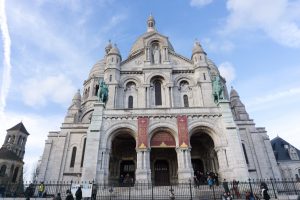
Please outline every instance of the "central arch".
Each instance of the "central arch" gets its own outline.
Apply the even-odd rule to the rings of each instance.
[[[152,136],[150,141],[151,151],[150,156],[150,160],[152,175],[152,182],[156,185],[162,186],[165,185],[169,185],[172,183],[176,183],[178,178],[177,177],[177,173],[178,169],[177,164],[177,155],[175,150],[176,144],[175,139],[171,133],[165,130],[160,130],[155,132]]]
[[[126,130],[122,131],[121,131],[115,135],[111,142],[111,151],[109,165],[109,182],[115,184],[132,184],[135,182],[136,160],[137,159],[136,154],[136,141],[134,137],[128,132]]]

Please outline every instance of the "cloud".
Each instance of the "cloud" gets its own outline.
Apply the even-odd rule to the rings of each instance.
[[[59,76],[50,76],[46,77],[34,78],[27,80],[22,84],[21,89],[22,93],[22,97],[26,105],[34,107],[39,106],[43,106],[50,102],[52,102],[65,105],[65,104],[69,103],[75,92],[75,88],[72,83],[72,81],[62,74],[57,75]]]
[[[191,0],[190,3],[191,6],[196,7],[202,7],[209,4],[213,2],[213,0]]]
[[[226,80],[227,86],[231,85],[232,81],[234,80],[236,76],[235,73],[235,69],[233,65],[229,62],[224,62],[220,64],[218,69],[219,69],[221,76],[223,76]]]
[[[300,28],[299,21],[300,3],[299,1],[285,0],[249,0],[245,1],[235,0],[227,0],[227,8],[230,13],[226,21],[226,25],[223,33],[231,34],[230,33],[240,30],[257,30],[262,31],[268,36],[278,43],[286,46],[291,47],[300,48]]]
[[[10,61],[11,47],[11,41],[8,28],[5,9],[5,0],[0,0],[0,28],[2,35],[3,48],[4,52],[3,69],[3,73],[1,86],[0,113],[1,114],[3,114],[6,104],[6,99],[9,91],[11,80],[11,70],[12,66]]]
[[[210,51],[213,52],[226,52],[224,53],[230,52],[234,49],[234,45],[231,41],[227,40],[220,40],[216,39],[212,40],[211,38],[204,38],[203,41],[204,46]]]
[[[268,93],[262,96],[252,99],[247,102],[247,106],[249,109],[249,111],[257,111],[275,108],[279,105],[283,106],[282,105],[286,104],[288,105],[292,103],[290,102],[297,101],[300,97],[300,87],[296,87],[292,88],[285,90],[278,91],[274,93]]]

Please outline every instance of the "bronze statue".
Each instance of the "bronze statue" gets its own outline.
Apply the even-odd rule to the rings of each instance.
[[[221,82],[220,79],[220,77],[218,76],[216,76],[212,83],[213,91],[214,102],[217,103],[222,99],[224,99],[224,87]]]
[[[103,80],[99,80],[99,88],[97,94],[98,100],[103,103],[106,104],[108,100],[108,87],[104,81]]]

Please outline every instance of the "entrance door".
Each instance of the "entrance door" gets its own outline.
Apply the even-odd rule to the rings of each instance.
[[[169,169],[169,165],[167,161],[165,160],[157,160],[155,163],[154,167],[155,177],[155,185],[159,186],[163,186],[170,185]]]
[[[194,172],[195,173],[198,171],[204,173],[204,168],[202,160],[198,159],[192,159],[192,164]]]
[[[133,183],[135,179],[135,165],[134,161],[130,160],[125,160],[125,161],[123,160],[120,165],[120,174],[119,178],[120,177],[122,176],[121,180],[118,181],[122,181],[123,184],[125,180],[126,183]]]

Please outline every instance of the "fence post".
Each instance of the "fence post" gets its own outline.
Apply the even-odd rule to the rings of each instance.
[[[296,195],[297,195],[297,191],[295,185],[294,179],[292,177],[291,179],[293,186],[295,194]]]
[[[71,180],[70,185],[70,191],[71,191],[73,180]]]
[[[251,184],[251,179],[249,177],[248,182],[250,187],[250,191],[253,195],[252,185]]]
[[[275,198],[276,200],[277,198],[276,191],[275,190],[273,182],[273,178],[270,178],[271,183],[273,191]]]
[[[131,196],[131,185],[129,185],[129,200],[130,200]]]
[[[151,190],[152,200],[154,200],[153,189],[153,183],[151,181]]]
[[[189,179],[189,184],[190,196],[190,200],[194,199],[193,198],[192,192],[192,188],[191,179]]]
[[[214,187],[214,184],[212,184],[212,187],[214,200],[216,200]]]

